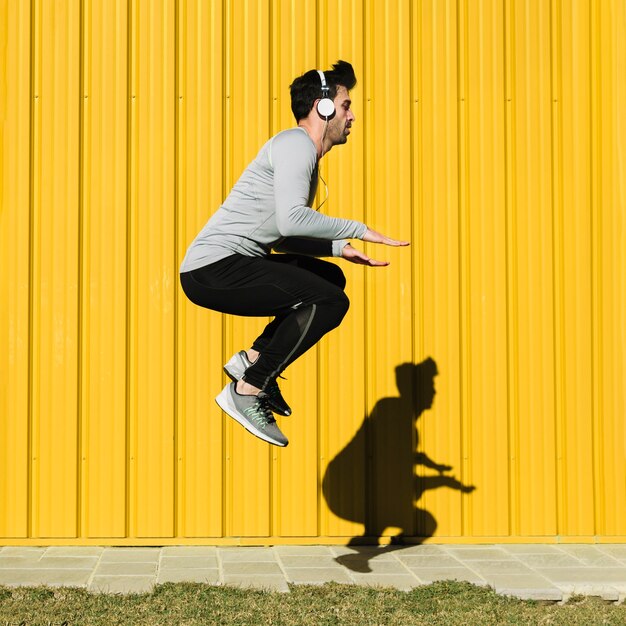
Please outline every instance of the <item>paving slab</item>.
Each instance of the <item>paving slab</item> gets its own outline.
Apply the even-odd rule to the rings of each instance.
[[[100,558],[102,562],[157,562],[160,556],[160,548],[150,548],[146,549],[142,548],[107,548],[102,553]]]
[[[566,554],[553,553],[547,554],[527,554],[519,553],[515,555],[519,560],[519,561],[532,568],[541,567],[539,568],[562,567],[579,567],[581,563],[580,560]]]
[[[626,560],[626,545],[614,544],[602,544],[598,545],[598,549],[602,552],[622,561]]]
[[[273,548],[274,553],[283,556],[333,556],[333,553],[330,547],[326,546],[309,546],[287,545],[278,545]],[[347,551],[351,551],[348,547]]]
[[[604,586],[603,591],[600,596],[603,600],[611,602],[617,602],[620,598],[620,592],[613,587],[608,586]]]
[[[561,554],[557,546],[549,544],[495,544],[493,547],[504,551],[512,555],[529,554]]]
[[[405,565],[397,559],[391,560],[386,560],[368,559],[358,556],[345,555],[341,557],[337,557],[336,562],[352,572],[365,573],[370,573],[392,575],[406,575],[410,572]]]
[[[153,590],[155,583],[155,576],[106,576],[94,576],[88,587],[89,591],[104,593],[148,593]]]
[[[218,558],[222,560],[222,562],[260,562],[264,561],[275,562],[275,557],[271,548],[220,548],[218,551]]]
[[[178,569],[213,568],[218,569],[218,563],[217,556],[162,556],[159,562],[159,569]]]
[[[396,560],[396,553],[400,552],[400,549],[395,547],[391,548],[385,547],[363,546],[358,548],[346,546],[333,546],[329,548],[334,556],[357,555],[367,558],[375,558],[378,560]],[[402,550],[403,554],[406,551]]]
[[[575,567],[570,568],[537,568],[537,572],[555,583],[575,583],[596,585],[601,584],[610,584],[617,583],[626,584],[626,568],[622,567],[613,568],[605,567],[600,568],[590,567]]]
[[[272,575],[256,576],[253,578],[247,576],[230,574],[224,576],[224,584],[244,588],[251,588],[266,591],[270,591],[289,592],[289,587],[283,575]]]
[[[447,548],[446,552],[462,561],[473,560],[500,560],[511,559],[512,555],[500,548],[496,548],[468,546],[457,546]]]
[[[342,567],[336,567],[334,568],[285,568],[285,573],[288,581],[297,584],[322,584],[327,582],[352,583],[353,580]]]
[[[564,599],[568,599],[573,595],[577,595],[594,596],[599,597],[607,601],[615,602],[619,599],[620,595],[619,591],[613,586],[609,585],[587,584],[572,584],[554,583],[564,594]]]
[[[90,556],[86,557],[72,556],[57,557],[53,556],[47,556],[44,554],[38,561],[38,567],[49,569],[93,569],[98,562],[98,557],[94,557]]]
[[[98,557],[104,552],[105,548],[98,546],[51,546],[46,548],[43,556],[48,557],[54,556],[57,557],[82,557],[93,556]]]
[[[422,584],[428,584],[436,581],[449,580],[463,581],[472,583],[482,587],[488,584],[486,580],[478,574],[465,567],[450,567],[448,568],[412,568],[411,570],[413,573]]]
[[[265,575],[282,575],[282,571],[277,562],[260,562],[256,563],[250,562],[227,562],[222,564],[222,571],[224,575],[246,575],[250,576]]]
[[[220,581],[219,569],[202,569],[198,568],[188,569],[172,569],[159,570],[156,583],[158,584],[168,582],[192,582],[212,584],[218,584]]]
[[[495,575],[518,574],[531,574],[533,570],[520,561],[516,560],[471,561],[466,560],[465,565],[479,574],[484,576],[486,574]]]
[[[117,575],[124,576],[128,575],[139,576],[156,576],[157,568],[157,563],[133,562],[100,562],[96,568],[94,576],[113,576]]]
[[[544,578],[532,574],[530,575],[510,575],[496,576],[491,579],[487,576],[487,581],[491,584],[497,593],[504,595],[511,595],[523,599],[528,599],[540,601],[561,601],[563,598],[563,592]]]
[[[461,565],[460,561],[452,556],[443,554],[439,555],[427,555],[423,556],[419,555],[409,555],[399,554],[397,559],[411,568],[426,567],[457,567]]]
[[[601,554],[602,552],[599,547],[595,544],[558,544],[556,547],[559,551],[578,556],[587,556],[592,557]]]
[[[10,586],[33,586],[40,585],[61,586],[82,587],[86,586],[91,575],[91,570],[78,570],[68,569],[58,570],[37,568],[37,569],[0,570],[0,584]]]
[[[329,555],[330,556],[281,556],[280,561],[284,567],[333,567],[338,564],[335,558]]]
[[[9,569],[30,569],[38,567],[40,559],[38,556],[29,557],[25,556],[6,556],[0,555],[0,570]]]
[[[352,554],[353,555],[347,554],[346,555],[338,556],[334,559],[336,565],[343,567],[352,572],[366,573],[370,573],[374,570],[371,565],[373,561],[365,556]],[[383,560],[376,563],[389,564],[395,567],[398,562],[397,560]]]
[[[599,550],[596,546],[586,545],[562,545],[558,548],[564,553],[575,558],[584,565],[589,566],[606,566],[610,567],[620,566],[621,563],[609,555]]]
[[[431,555],[446,554],[445,547],[436,545],[429,545],[417,544],[415,545],[387,546],[378,549],[387,551],[390,553],[409,555],[418,555],[422,556]]]
[[[46,547],[15,546],[4,546],[0,548],[0,556],[4,557],[7,556],[20,556],[32,558],[37,558],[43,555],[47,549]]]

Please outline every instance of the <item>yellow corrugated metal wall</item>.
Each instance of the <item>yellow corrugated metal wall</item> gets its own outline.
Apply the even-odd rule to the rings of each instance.
[[[199,543],[344,542],[353,537],[403,534],[445,542],[512,541],[623,541],[626,536],[625,390],[626,355],[626,2],[612,0],[0,0],[0,541],[4,543]],[[380,231],[413,241],[410,249],[369,248],[369,253],[392,261],[387,269],[364,268],[343,263],[352,307],[343,325],[287,371],[283,389],[295,413],[279,422],[292,443],[285,450],[270,447],[231,423],[212,401],[224,383],[221,366],[233,351],[247,346],[266,321],[227,317],[193,306],[179,288],[177,270],[186,248],[267,137],[291,125],[288,84],[311,67],[326,68],[339,57],[353,62],[360,82],[352,93],[357,120],[348,145],[331,151],[321,167],[331,190],[324,212],[364,221]]]

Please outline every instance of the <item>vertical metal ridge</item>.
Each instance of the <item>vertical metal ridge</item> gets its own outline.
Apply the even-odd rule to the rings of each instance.
[[[322,512],[322,505],[323,495],[321,487],[323,480],[321,459],[322,455],[327,449],[327,442],[322,443],[322,419],[318,419],[316,426],[316,435],[317,439],[316,450],[316,474],[319,486],[316,490],[317,494],[316,501],[317,510],[316,519],[316,530],[319,536],[323,533]],[[316,399],[318,410],[318,416],[321,412],[319,410],[322,405],[321,384],[320,386],[321,374],[321,362],[320,349],[316,347],[316,374],[318,383],[317,388]],[[315,41],[317,42],[319,38],[318,33],[318,21],[319,1],[315,0],[315,8],[314,12],[315,18]],[[328,433],[328,419],[324,418],[325,423],[324,425],[326,433]],[[317,57],[318,51],[316,45],[316,67],[318,63]],[[325,454],[327,464],[328,462],[328,454]],[[327,415],[327,411],[324,411],[324,415]],[[270,47],[271,52],[274,47]],[[280,36],[277,40],[280,41]],[[292,21],[294,19],[292,14]]]
[[[422,358],[424,353],[423,276],[423,204],[421,200],[422,188],[421,172],[422,136],[422,123],[419,93],[420,85],[420,64],[415,58],[420,45],[414,41],[414,18],[416,22],[416,41],[421,42],[421,16],[422,2],[418,0],[416,8],[410,1],[408,18],[409,28],[408,38],[409,54],[409,124],[410,130],[409,157],[410,185],[409,194],[411,210],[410,219],[410,240],[414,237],[417,225],[419,240],[416,253],[411,250],[410,265],[412,296],[410,300],[411,306],[411,320],[415,321],[419,312],[419,320],[417,330],[415,323],[411,323],[411,363],[416,364],[418,352]],[[416,535],[421,526],[422,508],[413,507],[411,534]],[[417,429],[411,428],[411,450],[416,453],[420,440]],[[425,444],[426,435],[422,428],[421,439],[423,448]],[[414,407],[416,398],[412,397],[411,402]],[[416,269],[416,256],[419,260],[419,265]],[[417,131],[417,148],[415,144],[415,135]],[[416,296],[420,304],[416,306]],[[413,76],[415,72],[419,73],[417,77]],[[412,389],[414,395],[416,390]]]
[[[269,133],[272,137],[274,128],[273,119],[273,104],[274,74],[273,68],[274,60],[274,51],[275,39],[273,15],[274,0],[268,0],[268,25],[269,25],[268,40],[268,123]]]
[[[35,101],[36,51],[35,40],[36,30],[35,26],[36,14],[35,0],[29,0],[29,16],[30,52],[29,67],[30,71],[29,84],[29,190],[28,263],[28,370],[27,393],[27,451],[28,457],[26,461],[27,474],[26,478],[27,486],[27,511],[26,534],[29,538],[33,536],[33,470],[32,466],[33,448],[33,400],[34,382],[33,378],[34,358],[34,234],[34,201],[34,161],[35,139]]]
[[[222,60],[221,69],[221,97],[220,101],[222,118],[221,151],[220,155],[222,164],[221,179],[221,198],[225,197],[227,164],[226,159],[226,128],[227,114],[226,97],[227,89],[226,66],[227,9],[228,0],[221,0],[221,47],[220,51]],[[231,516],[226,514],[229,501],[227,495],[228,469],[228,456],[225,421],[222,413],[220,413],[221,420],[222,456],[221,520],[222,536],[228,536],[227,525]],[[223,315],[220,319],[221,327],[221,359],[224,364],[227,360],[225,343],[226,331],[226,322]]]
[[[126,35],[127,59],[127,81],[126,142],[126,245],[125,274],[126,282],[125,305],[126,309],[125,322],[125,484],[125,492],[124,532],[126,537],[130,536],[131,524],[131,475],[130,458],[132,451],[130,438],[131,434],[131,302],[132,227],[132,155],[133,111],[133,65],[134,61],[133,46],[133,8],[135,0],[127,0],[127,31]]]
[[[182,96],[179,92],[179,69],[180,55],[179,18],[180,0],[174,0],[174,138],[173,191],[174,199],[173,234],[174,238],[173,297],[173,414],[173,483],[172,534],[175,538],[179,534],[179,458],[180,454],[179,445],[179,412],[178,408],[179,392],[179,313],[178,309],[179,301],[178,263],[179,231],[179,124],[179,110],[182,100]]]
[[[506,327],[507,408],[508,482],[508,517],[509,535],[519,535],[519,439],[518,426],[519,415],[518,394],[519,376],[517,368],[519,353],[518,347],[519,341],[517,295],[518,290],[517,246],[514,226],[516,197],[515,190],[515,142],[514,119],[513,86],[515,78],[513,60],[514,56],[515,26],[514,8],[506,1],[503,5],[504,103],[504,196],[505,258],[506,270],[505,275],[506,297],[505,305]]]
[[[595,206],[594,199],[595,188],[594,183],[594,168],[595,164],[594,151],[594,123],[593,116],[595,107],[593,102],[594,92],[594,69],[593,65],[594,55],[593,44],[594,40],[593,25],[593,0],[589,0],[587,17],[589,69],[588,81],[589,87],[588,99],[589,113],[588,123],[589,151],[589,207],[588,224],[589,230],[590,266],[589,288],[590,294],[589,303],[589,311],[591,328],[589,332],[591,360],[589,367],[590,371],[590,399],[591,423],[590,432],[591,440],[590,450],[591,460],[592,488],[590,496],[593,522],[593,531],[595,535],[597,524],[597,512],[596,507],[598,494],[596,488],[597,473],[596,466],[596,447],[597,439],[596,426],[595,397],[594,388],[597,363],[595,359],[596,353],[595,336],[594,295],[595,284],[594,273],[596,265],[594,255],[594,210]]]
[[[556,491],[557,500],[556,515],[557,534],[563,533],[564,509],[563,488],[564,482],[562,456],[564,415],[563,408],[564,373],[563,368],[564,359],[563,322],[563,295],[562,291],[563,281],[562,255],[563,245],[562,220],[562,192],[561,147],[560,141],[562,133],[559,107],[561,94],[560,83],[561,74],[560,61],[560,16],[558,0],[551,0],[550,27],[551,70],[550,75],[552,104],[551,113],[552,148],[551,152],[552,172],[552,201],[553,223],[552,235],[553,239],[552,251],[553,259],[553,299],[554,305],[553,322],[555,366],[554,387],[555,408],[554,412],[555,430],[555,473],[557,482]]]
[[[602,375],[602,331],[601,298],[602,268],[600,252],[601,231],[602,186],[599,173],[602,169],[602,155],[601,144],[602,134],[601,101],[602,95],[600,37],[599,30],[601,26],[600,10],[601,4],[592,0],[590,4],[589,28],[590,62],[590,200],[591,214],[590,218],[591,256],[591,328],[592,350],[591,375],[592,451],[594,530],[594,534],[599,534],[599,527],[605,519],[605,504],[602,475],[600,468],[601,451],[599,446],[603,432],[601,416],[602,400],[600,390]]]
[[[221,82],[222,92],[221,103],[222,125],[221,144],[222,182],[221,197],[225,198],[226,183],[228,168],[226,157],[228,148],[227,143],[227,123],[229,119],[226,96],[228,87],[227,72],[227,52],[226,47],[228,40],[227,25],[229,0],[222,0],[221,25],[221,53],[222,63]],[[228,536],[228,526],[232,515],[228,508],[230,501],[227,494],[227,486],[229,475],[228,455],[230,450],[226,449],[230,442],[227,438],[225,418],[221,413],[221,424],[222,446],[223,450],[222,461],[221,519],[222,535]],[[228,358],[226,354],[226,344],[225,340],[227,328],[225,317],[221,316],[221,333],[222,362],[225,363]]]
[[[322,420],[317,419],[316,435],[317,439],[316,448],[316,474],[319,486],[323,483],[322,466],[322,454],[327,451],[327,445],[323,445],[322,440],[322,435],[323,429],[322,424]],[[316,501],[317,510],[316,519],[316,530],[319,535],[323,534],[322,513],[323,505],[322,501],[323,497],[322,489],[318,487],[316,490],[317,494]],[[318,383],[316,398],[318,413],[319,415],[323,401],[320,382],[322,373],[321,370],[321,364],[320,349],[317,347],[317,369],[316,374]],[[317,6],[316,8],[315,39],[318,40],[317,21]],[[326,416],[325,421],[325,432],[328,433],[328,420]],[[328,401],[325,406],[324,415],[328,415]],[[328,454],[324,454],[328,464]],[[329,360],[325,358],[326,364]],[[279,36],[278,41],[282,40]]]
[[[417,44],[414,40],[412,31],[409,32],[409,37],[411,49],[411,76],[415,75],[416,85],[412,85],[412,92],[416,92],[414,98],[417,110],[417,132],[418,142],[416,148],[411,141],[411,159],[413,166],[417,161],[417,197],[411,199],[417,201],[419,238],[419,265],[417,269],[412,262],[413,277],[412,284],[417,280],[419,285],[414,287],[419,295],[419,311],[412,310],[412,320],[419,312],[419,341],[418,345],[420,357],[424,354],[425,333],[424,314],[424,288],[423,271],[424,263],[423,182],[423,139],[422,66],[423,60],[419,43],[422,39],[422,0],[418,0],[416,12],[417,30]],[[409,2],[410,12],[410,23],[412,24],[413,14],[413,5]],[[417,355],[413,354],[413,363]],[[412,222],[412,233],[414,228]]]
[[[39,536],[40,529],[39,525],[40,509],[39,497],[40,493],[39,450],[40,407],[41,403],[40,380],[41,362],[39,341],[40,337],[40,320],[37,314],[41,299],[41,289],[37,281],[40,277],[40,269],[41,261],[38,255],[38,244],[40,224],[41,200],[41,184],[39,175],[41,168],[41,89],[41,54],[42,40],[41,0],[33,0],[33,84],[34,88],[33,139],[32,159],[33,163],[33,178],[32,182],[33,194],[31,229],[32,238],[31,253],[31,292],[32,296],[31,305],[32,326],[31,349],[31,403],[30,443],[31,487],[31,512],[29,536]]]
[[[460,434],[462,455],[461,480],[466,483],[469,473],[469,437],[471,422],[471,404],[470,369],[469,358],[471,345],[468,298],[470,293],[469,276],[468,193],[467,156],[468,144],[466,89],[468,47],[467,34],[467,9],[466,0],[457,0],[457,117],[458,121],[457,129],[459,187],[458,205],[459,209],[459,295],[461,328],[459,332],[460,376]],[[462,500],[461,505],[463,535],[471,534],[472,526],[470,516],[471,504]]]
[[[410,174],[409,189],[409,201],[411,208],[409,221],[410,225],[410,236],[412,240],[415,224],[415,209],[414,150],[414,141],[413,141],[415,125],[414,103],[413,54],[413,5],[409,2],[408,13],[409,32],[408,37],[408,62],[409,84],[408,96],[409,106],[409,134],[411,138],[409,145],[409,170]],[[411,296],[410,301],[411,319],[415,321],[415,299],[414,295],[416,278],[414,254],[411,254],[409,267]],[[411,324],[411,363],[415,363],[415,351],[416,333],[415,324]],[[419,513],[414,506],[411,518],[411,532],[414,536],[418,527],[418,519]],[[411,431],[411,449],[415,451],[418,444],[417,432],[414,427]]]
[[[279,486],[280,474],[276,465],[278,457],[276,452],[272,446],[268,446],[268,469],[269,493],[268,516],[268,530],[269,536],[275,536],[275,528],[280,528],[280,520],[274,509],[275,505],[280,499],[280,490]],[[267,69],[268,73],[268,127],[270,136],[272,136],[273,122],[273,99],[272,95],[273,81],[273,51],[274,39],[272,13],[272,8],[273,0],[268,0],[268,65]],[[319,367],[319,358],[317,358],[318,365]],[[319,391],[319,383],[317,387]]]
[[[77,205],[78,215],[77,226],[78,230],[77,261],[78,268],[77,311],[78,320],[77,339],[77,418],[76,441],[77,466],[76,505],[75,515],[76,519],[76,535],[82,538],[82,514],[83,496],[82,492],[84,479],[83,474],[84,469],[82,437],[84,429],[82,421],[84,417],[82,407],[84,378],[82,369],[84,364],[83,353],[83,341],[84,325],[83,321],[84,307],[83,297],[84,285],[84,200],[83,196],[84,186],[84,102],[85,98],[84,89],[84,47],[85,43],[84,22],[85,9],[83,0],[79,0],[79,17],[78,100],[78,199]]]
[[[622,207],[626,206],[626,161],[618,156],[626,147],[626,88],[623,81],[617,78],[626,70],[626,44],[623,36],[626,31],[626,4],[614,3],[612,7],[613,16],[611,38],[613,52],[611,74],[612,95],[611,100],[611,116],[613,127],[616,131],[617,140],[611,151],[611,177],[608,196]],[[617,429],[624,412],[626,398],[624,397],[623,388],[619,381],[620,365],[622,376],[626,362],[622,353],[621,363],[612,353],[611,367],[612,396],[611,401],[612,419],[614,432],[619,432]],[[621,285],[611,307],[607,306],[611,313],[609,323],[611,329],[620,328],[620,323],[626,313],[626,271],[623,264],[620,273],[611,277],[611,283],[607,284],[607,293],[615,293],[609,288],[615,284]],[[616,233],[612,233],[612,259],[620,259],[624,262],[624,245],[620,246]],[[621,242],[624,242],[624,213],[615,212],[611,217],[611,222],[620,224]],[[616,507],[613,528],[620,527],[626,535],[626,520],[621,516],[621,523],[616,521],[618,516]],[[613,459],[615,463],[620,459],[624,462],[623,447],[618,453],[616,443]],[[623,479],[626,473],[626,468],[622,466],[619,472]],[[621,388],[622,394],[621,398],[616,397]],[[622,351],[624,347],[624,339],[622,334]],[[611,266],[607,263],[607,270]],[[624,432],[622,425],[622,437]]]
[[[368,389],[371,375],[368,358],[371,316],[369,314],[367,305],[371,289],[367,273],[363,271],[364,281],[364,301],[366,305],[364,313],[364,326],[365,330],[364,349],[363,372],[365,383],[363,388],[364,404],[364,443],[362,452],[364,472],[363,481],[363,505],[365,530],[370,528],[372,518],[370,497],[371,481],[371,465],[369,460],[371,443],[371,423],[370,419],[372,407],[369,400]],[[363,86],[367,103],[363,114],[364,122],[364,128],[368,126],[372,116],[372,109],[370,87],[370,73],[373,67],[373,62],[371,58],[371,32],[373,22],[372,13],[373,9],[371,0],[365,0],[363,40],[365,51],[364,57]],[[369,131],[365,136],[363,153],[364,167],[364,209],[365,223],[368,224],[372,201],[370,190],[370,184],[371,178],[369,168],[373,158],[371,152],[371,135]]]
[[[320,46],[319,41],[320,25],[320,0],[315,0],[315,39],[316,43],[315,54],[315,59],[316,67],[320,69]]]

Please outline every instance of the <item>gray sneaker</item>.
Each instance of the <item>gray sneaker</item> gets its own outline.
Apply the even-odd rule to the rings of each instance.
[[[222,410],[242,425],[247,430],[261,439],[274,445],[284,447],[288,445],[288,440],[278,427],[268,404],[268,395],[261,391],[258,396],[241,395],[237,393],[235,387],[236,383],[232,382],[228,384],[216,398],[216,402]]]
[[[224,366],[224,372],[235,382],[242,379],[246,369],[252,365],[247,356],[246,351],[242,350],[233,355],[229,361]],[[268,402],[272,410],[281,415],[286,416],[291,415],[292,411],[282,395],[277,383],[274,380],[265,390],[268,396]]]

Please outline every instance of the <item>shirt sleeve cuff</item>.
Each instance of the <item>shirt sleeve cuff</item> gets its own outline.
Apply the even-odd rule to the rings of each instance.
[[[332,240],[332,257],[342,257],[342,251],[345,246],[349,244],[349,241],[344,239],[340,240]]]

